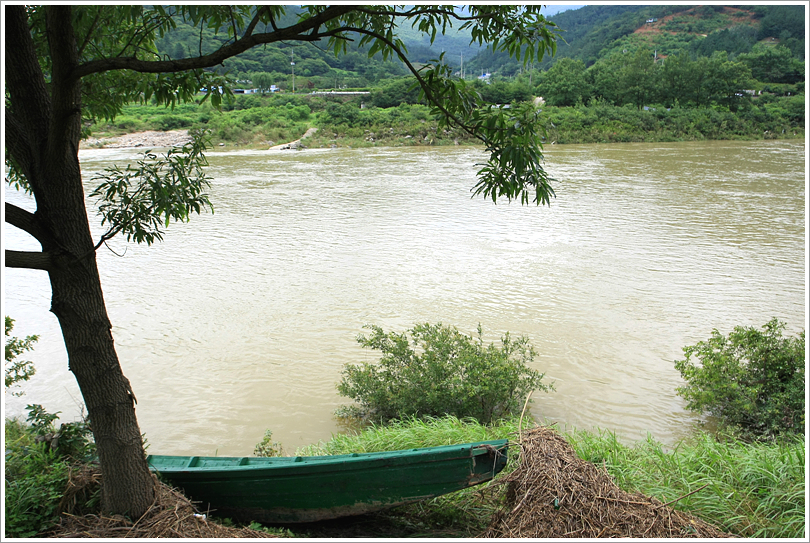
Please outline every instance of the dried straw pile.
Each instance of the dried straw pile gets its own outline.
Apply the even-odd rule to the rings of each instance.
[[[504,480],[508,484],[506,509],[495,515],[491,524],[482,537],[537,538],[558,538],[565,537],[588,538],[615,537],[648,538],[715,538],[732,536],[688,514],[676,511],[654,498],[626,492],[617,487],[607,472],[579,458],[564,438],[551,428],[540,427],[523,432],[520,466]]]
[[[83,501],[76,496],[86,498],[100,483],[100,471],[89,469],[84,469],[72,474],[61,506],[63,510],[61,521],[48,536],[66,538],[203,538],[207,539],[224,538],[267,538],[276,536],[247,528],[227,527],[210,521],[196,509],[190,500],[174,489],[155,479],[156,491],[155,501],[143,516],[134,522],[120,515],[108,516],[92,514],[77,515],[76,504]]]

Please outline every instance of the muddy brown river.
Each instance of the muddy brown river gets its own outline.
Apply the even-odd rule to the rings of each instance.
[[[611,429],[630,442],[650,434],[669,444],[687,435],[696,421],[674,390],[683,383],[673,364],[684,346],[708,338],[714,327],[726,334],[734,325],[761,325],[775,316],[787,322],[790,334],[806,327],[805,140],[758,142],[709,142],[548,146],[546,167],[556,179],[557,197],[548,208],[469,198],[483,150],[471,147],[211,152],[212,198],[216,211],[168,228],[165,241],[149,248],[116,240],[99,253],[99,265],[119,357],[138,399],[137,414],[152,454],[249,455],[268,428],[288,452],[342,430],[332,412],[347,401],[334,390],[344,364],[376,360],[377,353],[362,349],[355,339],[367,323],[402,332],[416,322],[444,322],[472,335],[480,322],[488,341],[497,341],[505,331],[529,336],[538,353],[533,363],[558,390],[534,395],[532,415],[570,427]],[[81,396],[70,372],[56,318],[48,312],[50,293],[45,272],[3,269],[4,313],[17,320],[14,335],[41,334],[35,351],[26,356],[38,367],[22,398],[5,397],[6,416],[22,414],[27,403],[38,403],[70,420],[80,413]],[[138,149],[81,150],[85,180],[106,166],[136,158]],[[4,246],[20,250],[39,248],[21,232],[5,226]],[[6,200],[33,210],[31,200],[6,188]]]

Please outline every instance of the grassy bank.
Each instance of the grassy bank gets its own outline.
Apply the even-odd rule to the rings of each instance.
[[[803,537],[805,526],[805,454],[803,437],[751,444],[731,440],[718,440],[707,434],[699,434],[669,451],[654,439],[629,445],[623,443],[610,431],[590,432],[573,430],[562,433],[580,457],[606,468],[621,488],[655,497],[677,509],[688,512],[726,531],[745,537]],[[506,487],[496,482],[519,466],[517,447],[512,447],[506,470],[496,481],[444,496],[378,513],[273,531],[296,537],[364,536],[369,537],[474,537],[485,529],[494,513],[504,504]],[[23,424],[6,420],[6,536],[31,537],[46,532],[58,518],[56,513],[69,470],[67,460],[45,451],[46,444],[37,444]],[[336,435],[331,440],[299,449],[295,455],[341,454],[393,450],[506,438],[516,440],[518,421],[512,420],[485,427],[473,421],[448,418],[403,421],[383,426],[372,426],[355,435]],[[214,519],[227,524],[228,519]]]
[[[724,530],[743,537],[786,538],[803,537],[805,526],[805,460],[804,439],[800,436],[781,441],[746,443],[731,439],[717,439],[709,434],[701,433],[669,450],[652,438],[630,445],[623,443],[610,431],[595,432],[571,430],[562,433],[580,457],[597,465],[604,466],[622,489],[655,497],[676,509],[690,513]],[[367,530],[388,530],[391,536],[436,536],[473,537],[485,529],[493,513],[503,505],[505,487],[496,483],[490,483],[427,501],[376,514],[365,520]],[[490,427],[449,417],[439,419],[398,422],[388,426],[373,426],[355,435],[338,435],[329,441],[297,450],[295,455],[345,454],[356,452],[373,452],[505,438],[516,440],[518,421],[505,421]],[[300,537],[319,537],[336,528],[334,523],[330,526],[312,526],[293,533]],[[510,458],[504,476],[518,467],[517,447],[510,450]]]
[[[333,97],[300,95],[238,96],[220,112],[207,104],[182,104],[173,109],[146,105],[129,105],[113,123],[100,123],[90,127],[95,137],[112,136],[147,130],[167,130],[204,127],[210,129],[213,144],[260,148],[297,139],[310,127],[319,127],[318,135],[306,141],[309,147],[448,145],[476,142],[462,131],[438,131],[426,105],[404,103],[390,108],[367,107],[359,97],[346,102]],[[804,137],[804,103],[802,95],[756,103],[735,113],[722,108],[671,108],[655,107],[645,110],[627,106],[619,107],[598,102],[572,107],[543,107],[547,127],[546,143],[660,142],[729,139],[751,140]]]

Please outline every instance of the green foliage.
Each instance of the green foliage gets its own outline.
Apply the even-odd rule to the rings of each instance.
[[[709,34],[703,39],[691,41],[689,49],[695,54],[701,56],[709,57],[716,51],[725,51],[730,55],[736,55],[740,53],[749,53],[757,40],[757,29],[750,26],[736,26],[715,31]]]
[[[619,486],[626,490],[653,496],[665,503],[675,500],[672,507],[692,514],[740,537],[781,538],[805,538],[805,452],[803,435],[774,442],[745,443],[734,439],[717,439],[709,434],[701,434],[669,450],[651,437],[631,446],[622,444],[612,432],[571,431],[566,433],[566,438],[580,457],[599,466],[604,466]]]
[[[272,457],[283,456],[283,449],[280,443],[272,440],[272,431],[266,430],[262,441],[255,446],[254,452],[254,456],[261,457]]]
[[[562,58],[543,74],[542,82],[538,87],[538,92],[546,98],[547,104],[557,106],[571,106],[585,102],[592,93],[591,85],[586,76],[585,64],[581,61],[568,58]]]
[[[784,434],[803,433],[805,425],[805,335],[803,330],[796,338],[781,337],[785,324],[773,319],[760,329],[737,326],[727,337],[714,330],[711,338],[683,348],[686,358],[675,362],[675,366],[688,384],[677,389],[678,394],[687,399],[687,409],[718,416],[722,424],[736,428],[746,437],[767,438]]]
[[[342,373],[343,377],[337,388],[340,395],[354,399],[360,405],[349,412],[363,415],[373,420],[388,420],[410,416],[438,416],[447,414],[459,417],[471,417],[485,424],[515,414],[521,407],[526,396],[533,390],[551,391],[554,386],[542,384],[543,374],[530,368],[535,352],[525,335],[514,340],[508,333],[502,337],[500,347],[484,344],[480,324],[477,340],[458,331],[454,326],[416,324],[407,333],[385,332],[378,326],[367,326],[372,332],[370,336],[359,335],[357,340],[364,347],[381,351],[382,356],[379,364],[346,365]]]
[[[95,453],[89,427],[86,421],[61,424],[58,432],[54,425],[57,415],[48,413],[39,405],[29,405],[27,425],[15,419],[5,420],[5,537],[32,537],[47,531],[58,519],[59,505],[65,490],[72,464],[85,461]]]
[[[4,380],[5,389],[15,386],[19,386],[20,382],[28,381],[35,373],[35,369],[31,361],[23,361],[15,360],[18,356],[25,352],[33,349],[33,344],[40,339],[38,335],[27,336],[24,340],[16,337],[9,337],[15,321],[9,317],[5,315],[5,335],[6,339],[4,356],[4,367],[5,371]],[[16,396],[21,396],[25,391],[11,392]]]
[[[711,139],[762,139],[766,137],[802,137],[804,133],[803,125],[799,122],[804,116],[803,95],[794,102],[788,102],[792,97],[785,97],[773,102],[766,102],[759,99],[751,108],[733,113],[720,107],[710,108],[706,107],[696,108],[654,106],[648,110],[639,110],[634,107],[618,107],[597,99],[591,100],[587,106],[569,108],[543,107],[543,113],[547,116],[548,130],[548,141],[559,143],[653,142],[664,141],[697,141]]]
[[[208,143],[201,131],[191,132],[194,141],[179,148],[172,148],[161,158],[150,151],[144,152],[144,159],[137,162],[137,167],[129,164],[123,169],[116,165],[94,178],[103,182],[89,195],[99,200],[98,208],[102,219],[101,225],[110,224],[98,245],[110,239],[120,232],[126,235],[128,241],[133,240],[140,243],[145,241],[148,245],[163,238],[162,228],[168,227],[171,219],[187,222],[191,211],[198,213],[207,207],[213,212],[213,207],[204,191],[210,184],[203,168],[208,165],[203,153]]]
[[[735,111],[750,106],[751,98],[745,91],[755,85],[747,63],[729,60],[728,55],[722,52],[715,53],[710,58],[700,57],[693,60],[687,51],[683,50],[666,58],[663,64],[654,61],[654,52],[645,46],[640,46],[632,53],[617,53],[599,60],[586,71],[593,85],[593,96],[617,105],[631,104],[640,109],[644,106],[659,103],[669,106],[673,105],[703,107],[713,105],[719,105]]]
[[[412,104],[419,103],[419,95],[418,82],[412,77],[407,78],[400,78],[388,81],[379,88],[371,92],[370,101],[371,105],[381,108],[398,107],[401,103]]]
[[[541,120],[540,111],[531,103],[515,104],[509,109],[490,106],[483,110],[476,110],[472,115],[473,122],[487,135],[486,144],[490,157],[478,172],[479,180],[472,190],[475,195],[482,194],[496,202],[498,197],[506,197],[508,201],[518,199],[524,204],[528,203],[529,197],[532,193],[536,204],[550,205],[550,198],[556,196],[551,184],[555,180],[549,177],[541,165],[544,161],[541,138],[547,135],[544,120]]]
[[[28,431],[34,435],[36,443],[44,443],[61,458],[82,461],[87,461],[95,455],[95,446],[91,438],[92,432],[89,422],[85,419],[73,422],[61,424],[59,430],[55,428],[54,422],[58,419],[59,412],[49,414],[39,403],[26,406],[28,413],[27,419]]]
[[[770,6],[758,6],[759,12],[763,15],[760,21],[759,39],[764,39],[770,37],[780,37],[785,34],[790,38],[805,39],[805,12],[806,6],[796,5],[772,5]]]
[[[356,433],[342,434],[334,434],[328,442],[322,442],[297,449],[295,455],[300,456],[336,455],[360,453],[383,452],[437,446],[510,438],[516,435],[519,422],[517,418],[500,419],[487,426],[472,418],[459,418],[450,414],[436,417],[430,416],[423,417],[408,416],[381,424],[372,423]],[[524,419],[524,426],[528,424]]]
[[[774,83],[787,83],[794,84],[804,80],[804,63],[794,58],[792,52],[786,47],[782,46],[770,47],[757,44],[750,53],[738,55],[738,60],[744,63],[750,68],[752,76],[759,81]]]

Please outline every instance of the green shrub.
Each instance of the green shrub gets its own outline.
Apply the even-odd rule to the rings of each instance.
[[[272,430],[266,430],[261,442],[256,445],[254,449],[254,456],[261,457],[274,457],[283,456],[283,449],[280,443],[272,440]]]
[[[502,339],[500,347],[484,345],[480,324],[477,340],[459,332],[456,327],[418,323],[410,331],[413,348],[406,333],[386,333],[378,326],[366,326],[373,331],[369,338],[361,334],[357,339],[362,346],[382,351],[382,357],[379,364],[346,365],[342,373],[343,377],[337,387],[339,394],[353,399],[360,405],[343,409],[342,414],[362,416],[382,421],[412,416],[439,416],[447,414],[460,418],[471,417],[484,424],[519,411],[527,394],[534,390],[550,391],[553,387],[541,382],[544,375],[528,367],[536,353],[524,335],[514,340],[508,332]]]
[[[10,334],[13,329],[14,320],[5,315],[5,336],[6,338],[4,356],[4,381],[5,389],[16,386],[21,382],[28,381],[35,373],[35,369],[31,361],[23,361],[15,360],[19,355],[33,349],[33,344],[40,338],[36,335],[28,336],[22,340],[16,337],[10,337]],[[22,391],[17,392],[12,392],[12,395],[19,396],[25,393]]]
[[[178,115],[164,115],[158,118],[157,122],[160,129],[166,131],[189,127],[192,123],[191,119]]]
[[[803,432],[805,403],[805,336],[803,331],[795,338],[781,337],[785,324],[774,318],[763,326],[763,330],[738,326],[726,337],[714,330],[710,339],[684,348],[685,360],[675,361],[675,366],[687,382],[686,386],[677,388],[677,393],[686,399],[688,409],[717,416],[723,425],[739,429],[744,437],[765,438],[779,435]]]
[[[49,529],[58,518],[58,509],[68,481],[71,465],[85,461],[96,452],[90,437],[90,429],[86,421],[62,424],[58,431],[54,425],[57,415],[48,413],[38,404],[27,406],[29,412],[27,424],[14,419],[6,420],[4,425],[6,446],[5,457],[5,537],[32,537]]]
[[[5,490],[5,537],[31,537],[48,529],[57,519],[57,509],[67,483],[69,472],[69,464],[61,459],[45,445],[41,443],[36,446],[28,448],[25,453],[7,454],[6,461]]]

